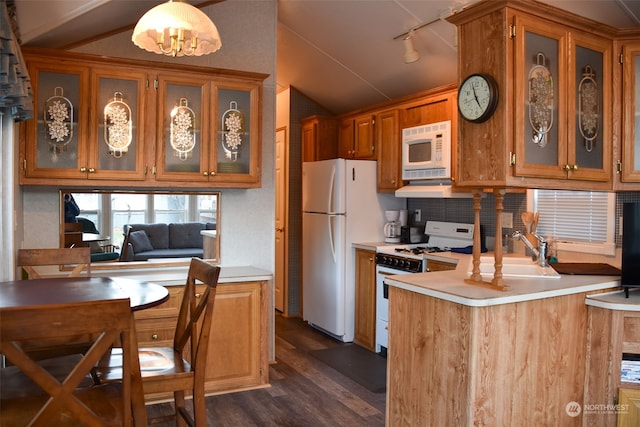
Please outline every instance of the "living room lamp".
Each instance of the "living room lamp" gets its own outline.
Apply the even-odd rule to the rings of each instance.
[[[217,28],[207,15],[197,8],[187,3],[183,0],[169,0],[169,1],[154,7],[148,11],[140,18],[133,31],[132,40],[135,45],[150,52],[172,56],[199,56],[215,52],[220,49],[222,44]]]

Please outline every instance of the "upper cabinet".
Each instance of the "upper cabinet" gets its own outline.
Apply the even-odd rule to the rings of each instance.
[[[612,189],[613,117],[612,103],[613,79],[613,29],[543,4],[517,1],[495,2],[480,2],[448,19],[459,27],[459,77],[461,81],[472,74],[481,73],[490,76],[497,84],[498,103],[494,114],[484,121],[477,122],[460,119],[457,184],[469,187],[520,187],[594,189]],[[478,163],[478,153],[482,153],[483,161]]]
[[[622,76],[622,128],[621,137],[622,143],[621,155],[618,161],[618,170],[622,189],[629,189],[638,190],[640,181],[640,32],[638,32],[634,40],[624,40],[620,43]]]
[[[354,117],[345,118],[341,120],[339,132],[339,139],[338,156],[341,158],[367,160],[373,160],[377,159],[375,135],[375,116],[371,114],[365,114]]]
[[[207,69],[196,67],[182,68],[172,65],[115,59],[104,60],[95,56],[26,49],[25,55],[34,88],[35,118],[25,122],[21,134],[21,184],[46,185],[69,185],[71,179],[74,186],[112,186],[133,181],[145,186],[178,187],[257,187],[261,185],[261,101],[263,74]]]
[[[45,61],[29,62],[36,108],[35,117],[24,124],[24,139],[28,142],[25,147],[24,176],[46,179],[78,179],[101,180],[115,179],[144,180],[143,161],[143,147],[146,73],[130,70],[125,74],[120,70],[108,67],[98,71],[86,66],[65,63],[64,61],[55,64]]]
[[[337,157],[338,145],[338,122],[336,118],[324,116],[314,115],[301,120],[302,144],[302,156],[303,162],[307,162],[333,159]]]
[[[260,158],[259,143],[259,116],[257,107],[260,97],[260,88],[258,84],[250,83],[213,82],[204,76],[185,76],[181,74],[160,74],[158,78],[158,114],[156,118],[158,141],[156,179],[162,181],[207,182],[219,184],[229,183],[250,184],[259,182]]]

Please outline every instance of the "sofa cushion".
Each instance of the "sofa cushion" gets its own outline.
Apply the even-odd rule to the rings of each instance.
[[[155,223],[151,224],[135,224],[131,225],[131,231],[145,230],[149,239],[154,249],[165,249],[169,248],[169,230],[167,224],[159,223]]]
[[[193,223],[173,223],[169,224],[169,241],[170,243],[169,247],[173,249],[192,248],[203,248],[203,238],[200,231],[204,229],[204,223]]]
[[[136,231],[129,232],[129,241],[133,247],[134,253],[145,252],[152,251],[154,248],[150,240],[145,231],[141,230]]]
[[[203,250],[198,248],[185,248],[181,249],[163,249],[133,254],[132,261],[143,261],[151,259],[179,258],[203,257]]]

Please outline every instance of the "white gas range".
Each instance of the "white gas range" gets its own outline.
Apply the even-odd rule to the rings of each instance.
[[[428,235],[428,241],[424,243],[380,246],[376,248],[376,264],[384,267],[388,270],[397,270],[399,274],[422,272],[427,271],[427,260],[429,254],[445,252],[449,251],[453,248],[466,248],[473,245],[474,224],[468,224],[448,222],[427,221],[424,234]]]
[[[384,278],[389,275],[407,274],[427,272],[429,255],[440,254],[454,249],[468,248],[473,245],[474,224],[431,221],[427,221],[424,233],[429,236],[426,243],[378,246],[376,250],[376,352],[386,355],[388,344],[387,326],[388,322],[388,287],[384,283]]]

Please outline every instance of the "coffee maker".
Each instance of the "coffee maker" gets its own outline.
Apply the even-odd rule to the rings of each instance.
[[[385,213],[385,217],[387,221],[384,225],[384,241],[388,243],[400,243],[401,237],[401,225],[399,220],[400,218],[400,211],[396,210],[386,210]]]

